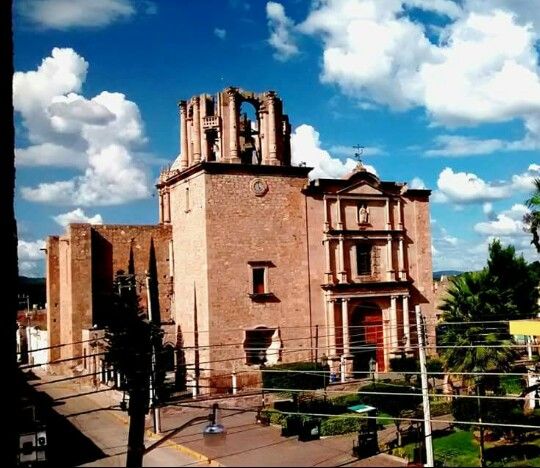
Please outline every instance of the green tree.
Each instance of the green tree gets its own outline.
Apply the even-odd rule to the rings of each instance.
[[[494,287],[486,268],[479,272],[466,273],[453,279],[452,284],[441,308],[443,312],[443,321],[449,324],[438,328],[438,337],[439,351],[447,371],[456,373],[471,372],[476,368],[483,372],[510,370],[514,355],[507,331],[503,328],[486,332],[486,329],[499,327],[487,327],[481,322],[499,320],[505,312],[516,307],[511,302],[509,292],[497,291]],[[464,384],[471,384],[472,376],[463,375]],[[493,384],[497,388],[497,381]]]
[[[129,403],[128,412],[130,419],[126,467],[141,467],[144,450],[144,439],[145,417],[149,409],[149,396],[151,376],[152,353],[154,344],[161,341],[161,329],[149,321],[139,303],[139,299],[136,291],[135,276],[131,274],[125,275],[120,271],[116,276],[114,285],[115,290],[111,297],[110,308],[107,315],[106,338],[108,345],[107,359],[123,377],[124,386],[129,396]]]
[[[503,295],[506,309],[502,316],[506,319],[517,319],[534,317],[538,310],[538,285],[540,278],[535,264],[528,264],[523,257],[517,255],[513,245],[502,246],[499,240],[494,240],[489,247],[489,256],[486,269],[487,279],[490,288],[498,295]]]
[[[524,202],[531,210],[531,212],[525,215],[523,219],[527,227],[527,229],[532,235],[532,240],[531,242],[535,247],[538,253],[540,253],[540,237],[539,233],[540,225],[540,178],[534,179],[534,190],[532,196]]]
[[[412,419],[421,417],[419,406],[422,401],[419,393],[419,389],[412,387],[406,383],[397,383],[380,383],[370,384],[359,389],[359,395],[364,403],[373,406],[378,410],[392,416],[396,431],[397,446],[401,446],[402,432],[403,425],[407,422],[403,419]],[[362,392],[369,392],[367,394]]]

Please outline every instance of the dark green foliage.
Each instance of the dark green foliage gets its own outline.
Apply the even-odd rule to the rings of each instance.
[[[434,417],[441,416],[452,413],[452,403],[449,401],[438,401],[434,402],[431,402],[431,416]]]
[[[117,293],[111,295],[110,308],[107,315],[106,338],[108,345],[107,361],[113,365],[122,375],[126,389],[129,393],[149,388],[151,371],[152,344],[161,342],[162,333],[159,327],[149,322],[139,305],[134,279],[132,275],[117,275],[115,285]]]
[[[416,410],[421,401],[420,389],[414,388],[408,385],[401,383],[392,384],[386,383],[376,383],[362,387],[359,391],[359,395],[363,403],[376,407],[381,412],[387,413],[394,417],[398,417],[403,410]],[[362,392],[373,392],[375,393],[365,394]],[[396,395],[388,395],[389,392]],[[377,393],[381,392],[385,394]]]
[[[345,434],[358,431],[363,422],[361,418],[357,416],[340,416],[338,417],[332,417],[325,419],[321,422],[321,436],[331,436]]]
[[[538,253],[540,253],[540,237],[539,233],[540,227],[540,178],[534,179],[534,190],[531,197],[525,202],[528,207],[531,211],[524,216],[523,220],[528,230],[532,235],[531,243],[534,245]]]
[[[419,360],[413,357],[402,356],[402,357],[390,359],[390,367],[393,372],[403,373],[406,381],[409,382],[412,376],[420,371]]]
[[[304,362],[298,362],[294,363],[280,364],[264,368],[262,372],[263,387],[266,389],[313,389],[324,388],[325,384],[328,384],[328,366],[324,367],[318,363]],[[291,372],[282,372],[286,370]],[[293,372],[295,371],[303,371],[301,372]]]
[[[286,415],[279,411],[273,410],[263,410],[261,413],[262,416],[268,418],[270,424],[281,425]]]

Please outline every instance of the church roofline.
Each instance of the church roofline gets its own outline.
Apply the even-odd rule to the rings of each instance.
[[[168,186],[187,178],[197,173],[202,171],[206,173],[217,174],[234,174],[259,175],[266,175],[270,176],[274,175],[283,176],[307,178],[308,173],[314,168],[308,167],[269,165],[259,165],[213,162],[201,162],[188,168],[183,171],[174,171],[170,176],[156,184],[158,189]]]

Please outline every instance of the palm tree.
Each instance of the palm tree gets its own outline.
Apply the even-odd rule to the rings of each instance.
[[[540,237],[539,233],[540,225],[540,178],[534,179],[534,190],[532,196],[525,202],[527,206],[532,211],[524,216],[523,220],[527,227],[527,230],[531,233],[533,238],[531,242],[535,247],[538,253],[540,253]]]
[[[465,273],[453,279],[452,284],[441,308],[443,312],[443,321],[450,324],[439,327],[438,338],[439,350],[447,371],[458,373],[509,371],[515,356],[510,344],[510,338],[506,330],[486,332],[486,326],[481,322],[499,319],[503,314],[507,314],[514,306],[507,292],[498,290],[494,287],[486,269],[479,272]],[[472,385],[474,378],[471,374],[465,374],[462,379],[463,383]],[[495,389],[498,385],[498,380],[489,384]]]

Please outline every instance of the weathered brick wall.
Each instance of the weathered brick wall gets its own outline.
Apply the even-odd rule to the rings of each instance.
[[[259,327],[279,328],[282,345],[281,360],[285,362],[309,359],[311,352],[309,295],[305,209],[305,198],[301,191],[307,180],[303,177],[291,177],[284,175],[270,175],[258,176],[268,184],[268,192],[262,197],[256,196],[249,186],[256,174],[206,174],[206,229],[208,241],[208,304],[210,340],[211,344],[235,344],[235,346],[213,347],[210,352],[211,361],[224,361],[211,366],[230,373],[234,366],[240,372],[254,368],[245,365],[245,353],[242,345],[245,339],[244,330]],[[249,262],[270,262],[268,270],[268,291],[274,294],[274,298],[259,302],[250,298],[252,283],[252,271]]]
[[[61,331],[60,310],[59,256],[59,240],[58,236],[49,236],[47,239],[47,244],[46,276],[47,280],[46,284],[47,310],[47,328],[49,336],[49,346],[55,346],[61,343],[60,329]],[[48,355],[49,361],[56,360],[60,358],[61,353],[59,348],[50,348]]]
[[[428,335],[434,340],[434,324],[436,320],[434,307],[432,269],[431,234],[429,207],[429,199],[424,196],[406,196],[404,198],[404,219],[407,236],[407,258],[410,277],[413,281],[411,289],[411,306],[419,304],[426,319]],[[413,310],[411,310],[411,323],[415,323]]]
[[[145,282],[145,271],[151,270],[150,253],[152,241],[154,246],[159,308],[155,308],[154,315],[159,311],[162,322],[171,319],[172,286],[169,271],[169,243],[171,239],[171,227],[163,225],[156,226],[114,225],[94,226],[87,224],[71,224],[68,228],[67,233],[56,242],[58,251],[58,274],[54,274],[54,256],[50,259],[51,267],[48,271],[47,289],[51,291],[51,296],[57,291],[58,314],[52,314],[50,320],[56,319],[60,325],[58,335],[59,342],[68,344],[81,341],[82,331],[90,328],[95,324],[102,325],[106,319],[105,312],[113,285],[114,275],[119,269],[128,272],[131,255],[138,284],[138,293],[141,299],[141,305],[146,309],[147,301],[147,294]],[[59,353],[62,358],[81,356],[82,344],[71,344],[60,349]],[[54,337],[54,325],[51,329]]]
[[[60,305],[59,309],[60,321],[60,343],[66,345],[78,340],[73,338],[72,309],[71,267],[71,253],[69,234],[59,237],[59,285]],[[64,346],[60,348],[60,358],[66,358],[74,356],[72,346]]]
[[[137,291],[143,308],[147,309],[147,291],[145,279],[145,271],[157,275],[157,288],[159,300],[159,308],[154,304],[154,316],[159,313],[161,321],[167,321],[171,319],[172,283],[170,273],[169,243],[172,237],[170,225],[105,225],[92,227],[92,247],[93,255],[92,290],[94,319],[107,319],[101,315],[106,308],[106,301],[111,291],[115,275],[120,270],[127,274],[132,263],[138,287]],[[154,248],[155,264],[151,259],[151,253],[152,243]]]
[[[189,374],[193,373],[195,361],[204,362],[209,361],[208,344],[208,270],[207,257],[208,241],[206,233],[206,220],[205,209],[206,199],[204,173],[198,172],[192,176],[179,182],[170,188],[171,200],[171,218],[174,259],[174,298],[175,320],[178,327],[178,345],[182,346]],[[197,356],[193,350],[197,339],[197,345],[207,347],[201,348]],[[199,367],[208,368],[210,364],[206,364]],[[209,373],[202,371],[202,375]]]

